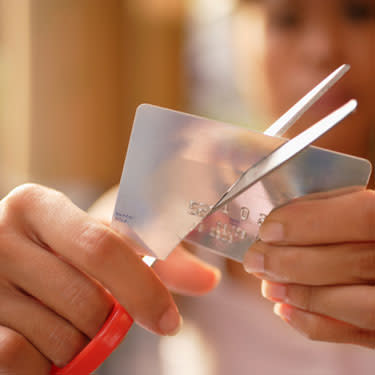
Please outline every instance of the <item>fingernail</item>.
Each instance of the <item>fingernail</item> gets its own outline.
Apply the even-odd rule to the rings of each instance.
[[[292,310],[293,310],[291,306],[279,303],[276,303],[274,306],[273,310],[275,314],[284,320],[288,322],[292,321],[291,320],[291,318]]]
[[[259,234],[260,239],[265,242],[275,242],[282,241],[284,238],[284,229],[282,224],[281,223],[273,222],[266,222],[260,227]]]
[[[266,281],[262,281],[262,294],[265,298],[270,299],[274,301],[285,301],[287,294],[287,287],[281,284],[271,283]]]
[[[182,324],[182,319],[181,315],[177,312],[175,308],[171,307],[162,315],[162,316],[159,322],[159,327],[163,334],[167,335],[172,336],[178,333],[181,328]]]
[[[253,251],[250,250],[246,255],[246,256],[243,263],[246,272],[251,273],[263,273],[264,271],[264,255],[261,253]]]
[[[213,269],[215,277],[215,284],[213,285],[217,286],[220,282],[222,277],[221,271],[218,269]]]
[[[222,277],[221,273],[220,269],[219,269],[216,267],[209,265],[205,266],[213,273],[215,280],[216,284],[218,284],[221,280],[221,275]]]

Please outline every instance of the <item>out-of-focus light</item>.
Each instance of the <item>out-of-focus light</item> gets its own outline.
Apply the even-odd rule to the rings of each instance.
[[[236,0],[191,0],[191,6],[192,16],[197,20],[204,22],[211,21],[223,17],[233,10]]]
[[[169,337],[162,337],[160,341],[159,348],[160,357],[161,361],[162,373],[166,375],[173,375],[177,374],[182,375],[214,375],[218,373],[217,365],[218,361],[209,343],[202,334],[198,327],[194,323],[189,321],[185,321],[182,329],[177,336]]]

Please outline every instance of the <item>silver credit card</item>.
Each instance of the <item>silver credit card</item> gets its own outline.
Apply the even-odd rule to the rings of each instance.
[[[250,130],[150,105],[141,105],[137,110],[113,218],[113,225],[116,229],[133,238],[145,249],[145,253],[163,259],[183,240],[189,242],[190,246],[202,247],[241,262],[244,254],[257,237],[259,227],[271,210],[303,195],[351,186],[367,186],[372,166],[367,160],[310,146],[245,191],[231,202],[207,217],[207,213],[230,187],[247,169],[261,160],[284,143],[285,139],[269,136]]]

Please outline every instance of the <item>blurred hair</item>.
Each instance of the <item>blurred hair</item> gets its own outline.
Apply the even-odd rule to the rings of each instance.
[[[253,5],[262,3],[262,0],[237,0],[237,3],[236,3],[238,7],[242,6],[251,5],[249,4]]]

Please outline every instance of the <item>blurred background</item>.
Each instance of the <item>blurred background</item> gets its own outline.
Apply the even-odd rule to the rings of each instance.
[[[0,199],[14,187],[25,182],[36,182],[61,190],[85,210],[105,191],[120,180],[135,110],[140,103],[149,103],[259,130],[270,123],[261,100],[266,89],[261,60],[263,44],[263,21],[256,1],[243,1],[247,10],[237,13],[237,0],[0,0]],[[241,285],[228,277],[211,297],[186,299],[182,305],[183,316],[187,318],[181,335],[159,341],[156,336],[136,327],[108,363],[103,366],[101,374],[189,374],[199,375],[248,373],[250,366],[244,368],[242,363],[250,363],[254,374],[365,374],[358,368],[367,366],[371,375],[374,367],[373,352],[364,352],[347,347],[315,345],[281,325],[259,293],[259,285],[254,281]],[[360,29],[362,24],[344,22],[349,31]],[[303,371],[289,372],[290,363]],[[135,366],[136,371],[124,369],[124,363]],[[249,49],[240,48],[238,35]],[[218,362],[228,366],[217,370]],[[316,54],[316,49],[310,48],[307,52]],[[325,369],[338,368],[336,373]],[[220,335],[227,340],[215,340]],[[362,60],[359,54],[353,61]]]
[[[63,191],[79,206],[86,208],[104,191],[119,181],[136,106],[145,102],[239,124],[256,126],[260,122],[251,109],[241,101],[234,71],[232,28],[233,11],[236,5],[235,0],[30,0],[0,0],[0,193],[3,197],[11,188],[28,181],[41,183]]]

